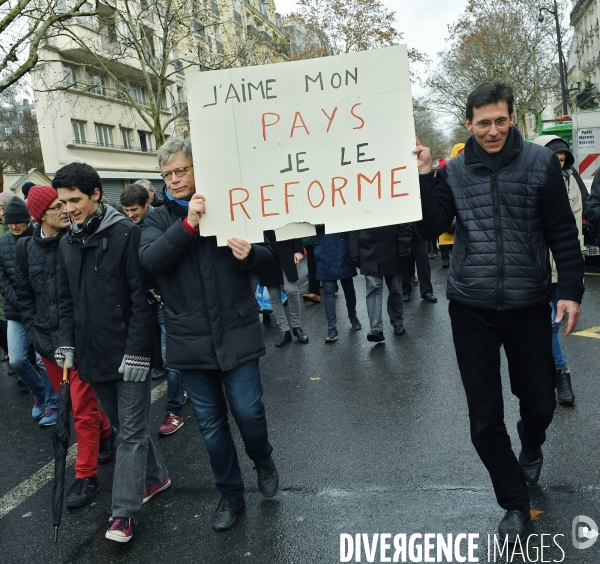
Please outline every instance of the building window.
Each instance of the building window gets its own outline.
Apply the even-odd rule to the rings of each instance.
[[[118,39],[117,34],[117,29],[115,19],[114,17],[110,17],[106,19],[106,33],[109,43],[117,43]]]
[[[76,70],[77,70],[75,66],[63,63],[63,83],[64,87],[68,88],[70,87],[77,88],[77,74]]]
[[[19,126],[18,124],[18,131],[20,134],[24,134],[25,133],[25,129],[24,125],[20,124]]]
[[[97,141],[98,145],[103,146],[114,146],[113,135],[113,127],[108,125],[100,124],[95,124],[96,133]]]
[[[131,84],[131,94],[133,99],[137,102],[141,104],[146,105],[148,99],[146,89],[145,87]]]
[[[97,85],[90,88],[90,92],[101,95],[106,96],[106,91],[107,81],[105,76],[99,73],[93,71],[87,70],[87,81],[89,85]]]
[[[133,146],[133,129],[121,128],[123,147],[126,149],[131,149]]]
[[[4,126],[4,134],[7,135],[7,136],[12,134],[12,130],[11,126]]]
[[[74,142],[78,144],[86,144],[85,126],[85,122],[78,120],[71,120],[73,129],[74,138]]]
[[[77,18],[77,22],[81,25],[92,30],[97,31],[97,28],[95,23],[94,16],[82,16]],[[84,13],[87,12],[92,12],[93,10],[92,4],[88,2],[84,2],[80,7],[79,11]]]
[[[151,134],[148,132],[138,131],[140,146],[141,151],[148,152],[152,150],[151,138]]]
[[[206,38],[205,28],[203,24],[198,20],[194,18],[193,23],[194,31],[200,36],[203,38]]]

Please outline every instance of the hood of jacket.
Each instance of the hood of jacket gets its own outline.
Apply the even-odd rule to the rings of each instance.
[[[563,168],[565,171],[571,168],[574,164],[575,160],[567,142],[559,136],[553,135],[543,135],[536,138],[532,141],[532,143],[547,147],[555,153],[562,152],[566,154],[566,160]]]

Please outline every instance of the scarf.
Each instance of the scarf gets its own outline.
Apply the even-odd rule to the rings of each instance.
[[[165,192],[167,199],[173,201],[177,203],[185,209],[187,210],[189,207],[189,201],[180,199],[177,199],[172,196],[169,191],[168,188],[165,188]]]

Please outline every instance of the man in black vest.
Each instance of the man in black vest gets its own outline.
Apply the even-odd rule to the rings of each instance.
[[[514,126],[513,95],[510,85],[499,79],[478,85],[467,97],[466,125],[471,134],[463,154],[452,160],[433,177],[431,152],[418,142],[416,150],[420,176],[423,216],[418,228],[433,238],[446,231],[456,216],[455,245],[448,280],[447,294],[457,359],[468,402],[472,442],[490,474],[498,502],[507,511],[498,528],[501,538],[513,543],[524,535],[530,516],[530,500],[526,485],[538,482],[543,461],[542,446],[556,405],[554,390],[555,371],[552,349],[550,309],[551,273],[548,251],[549,246],[557,264],[560,293],[557,309],[557,323],[567,314],[566,336],[572,332],[578,320],[583,292],[584,267],[575,220],[570,208],[559,161],[551,150],[525,141]],[[520,402],[520,419],[517,426],[522,449],[517,461],[504,421],[502,389],[500,371],[500,349],[503,345],[506,354],[512,391]]]

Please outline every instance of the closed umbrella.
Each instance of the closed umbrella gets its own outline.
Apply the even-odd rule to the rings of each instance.
[[[52,441],[55,459],[55,472],[53,488],[53,510],[54,542],[56,543],[58,539],[58,528],[61,524],[65,478],[66,459],[69,446],[70,436],[70,422],[71,402],[69,378],[69,370],[66,366],[66,359],[63,363],[63,380],[60,389],[58,408],[58,417],[53,436]]]

